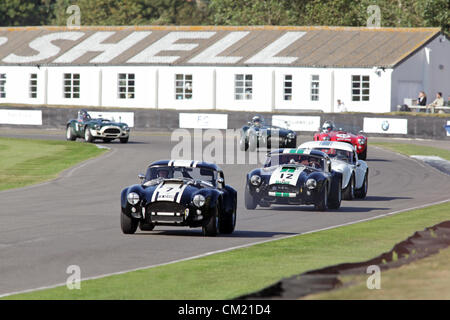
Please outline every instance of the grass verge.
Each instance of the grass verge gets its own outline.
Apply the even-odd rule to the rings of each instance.
[[[102,154],[106,150],[97,148],[95,145],[91,144],[63,141],[44,140],[9,138],[0,137],[0,190],[3,190],[22,187],[56,178],[60,172],[82,161]]]
[[[401,299],[405,300],[420,299],[433,299],[446,300],[450,299],[450,266],[447,261],[450,261],[450,247],[441,251],[437,254],[408,264],[396,269],[387,270],[381,273],[381,286],[380,290],[368,290],[366,284],[368,276],[345,276],[340,278],[345,287],[335,290],[309,296],[305,298],[311,300],[314,299],[368,299],[372,300],[379,299],[388,300]]]
[[[450,160],[450,150],[443,149],[439,148],[420,145],[385,142],[371,142],[370,144],[384,148],[403,154],[410,156],[413,155],[436,156],[440,157],[447,160]]]
[[[289,238],[186,261],[82,282],[80,290],[69,290],[64,286],[5,297],[5,299],[229,299],[261,289],[281,279],[313,269],[345,262],[364,261],[392,248],[394,244],[406,238],[416,231],[448,219],[450,211],[450,201],[442,204],[352,225],[310,234],[301,235]],[[83,268],[81,263],[81,273]]]

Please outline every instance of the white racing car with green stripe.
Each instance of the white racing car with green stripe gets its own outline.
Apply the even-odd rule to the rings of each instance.
[[[316,210],[323,211],[328,208],[333,209],[337,209],[341,206],[342,192],[342,174],[331,169],[331,161],[327,154],[320,151],[300,148],[298,149],[279,149],[268,153],[264,167],[253,170],[247,174],[245,193],[245,207],[248,209],[255,209],[258,205],[262,207],[268,207],[272,204],[299,205],[314,205]]]

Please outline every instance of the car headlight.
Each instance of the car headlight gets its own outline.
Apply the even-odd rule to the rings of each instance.
[[[127,197],[128,202],[132,205],[136,205],[139,201],[139,199],[140,199],[138,194],[134,192],[132,192],[128,194]]]
[[[250,179],[251,184],[255,186],[259,186],[260,185],[262,180],[261,181],[261,177],[257,175],[253,175]]]
[[[365,138],[358,138],[358,142],[360,145],[364,145],[366,142]]]
[[[123,130],[128,132],[129,130],[130,132],[130,128],[127,126],[123,126],[122,128]]]
[[[315,189],[317,186],[317,182],[316,180],[311,178],[306,181],[306,187],[310,190]]]
[[[290,132],[287,134],[287,138],[290,139],[294,139],[296,135],[294,132]]]
[[[196,194],[198,195],[195,195],[193,199],[193,203],[196,207],[200,208],[201,207],[205,204],[206,200],[204,196],[200,194]]]
[[[94,125],[94,129],[97,130],[101,129],[100,128],[100,125],[96,125],[98,124]]]
[[[330,137],[329,136],[325,136],[321,139],[324,141],[330,141]]]

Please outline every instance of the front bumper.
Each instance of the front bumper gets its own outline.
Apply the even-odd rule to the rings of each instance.
[[[310,190],[304,187],[301,187],[296,190],[295,191],[295,187],[291,186],[285,190],[280,189],[272,186],[263,186],[259,188],[252,188],[251,193],[259,202],[265,202],[275,204],[297,205],[308,204],[315,204],[318,200],[319,195],[317,190],[320,190],[321,186],[317,185],[316,189]]]
[[[207,204],[206,204],[200,209],[192,205],[183,205],[176,202],[164,201],[156,201],[143,206],[138,204],[134,206],[127,204],[127,211],[132,217],[143,220],[147,223],[151,223],[159,225],[184,226],[196,227],[202,225],[203,221],[209,217],[209,212]]]
[[[94,138],[109,138],[113,139],[120,138],[125,138],[129,137],[129,131],[123,130],[122,128],[115,126],[106,126],[97,130],[95,129],[91,129],[91,133]]]

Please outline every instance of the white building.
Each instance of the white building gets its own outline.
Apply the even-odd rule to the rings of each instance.
[[[335,112],[337,98],[344,101],[348,111],[365,112],[391,112],[407,98],[416,98],[419,90],[425,91],[431,102],[438,90],[446,97],[450,94],[450,41],[436,28],[361,28],[339,27],[150,27],[83,27],[76,29],[47,27],[0,28],[0,104],[58,105],[120,107],[138,108],[269,111],[284,110]]]

